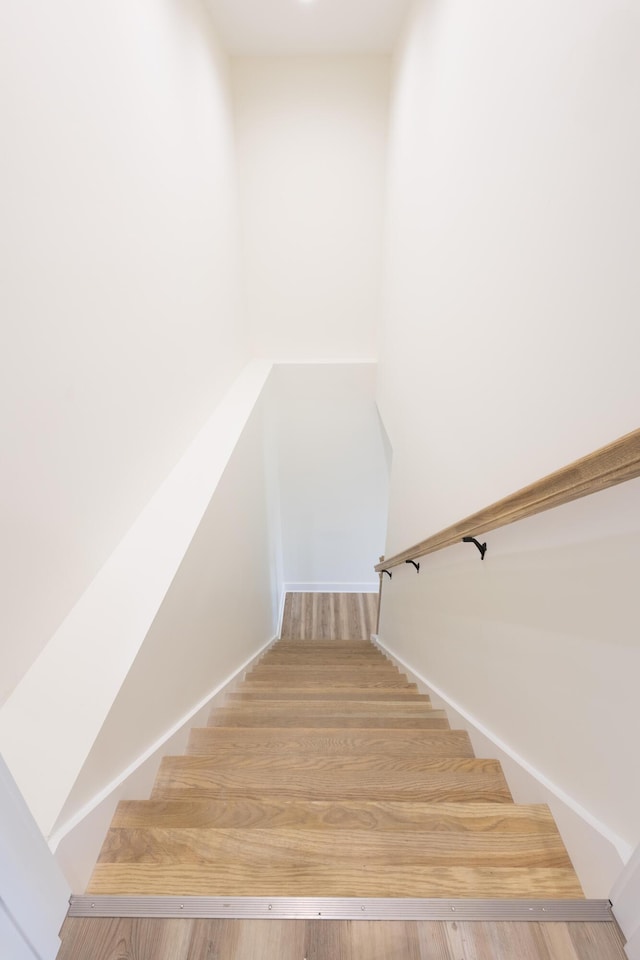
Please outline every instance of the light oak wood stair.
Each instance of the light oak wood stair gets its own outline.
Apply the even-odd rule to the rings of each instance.
[[[475,758],[467,733],[450,729],[444,711],[438,710],[370,642],[362,640],[282,640],[268,651],[222,707],[212,710],[208,728],[192,730],[185,756],[164,758],[150,800],[120,803],[89,886],[92,894],[199,896],[581,898],[583,893],[548,807],[514,804],[498,761]]]

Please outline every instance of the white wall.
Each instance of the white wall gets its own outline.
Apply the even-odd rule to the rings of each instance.
[[[640,90],[640,13],[632,0],[526,0],[516,5],[505,0],[417,2],[413,20],[397,62],[392,103],[386,323],[380,365],[379,404],[394,447],[394,471],[388,549],[396,551],[638,426],[640,327],[637,322],[640,203],[640,122],[637,107]]]
[[[394,451],[387,556],[637,427],[640,405],[638,299],[640,116],[636,108],[640,91],[640,15],[629,0],[531,0],[526,3],[418,2],[397,63],[392,99],[389,221],[385,327],[378,400]],[[419,577],[403,567],[386,586],[380,635],[396,652],[586,810],[624,856],[640,837],[638,765],[630,759],[628,735],[640,726],[635,685],[640,659],[634,579],[638,566],[638,481],[487,536],[489,551],[483,564],[473,547],[457,546],[425,560]]]
[[[638,908],[640,901],[640,844],[626,865],[611,893],[613,912],[627,942],[625,949],[630,960],[637,960],[640,956],[640,912]]]
[[[579,837],[573,860],[589,895],[607,897],[617,871],[640,838],[640,767],[633,757],[632,739],[640,728],[637,679],[640,674],[640,647],[637,622],[637,573],[640,562],[640,480],[633,481],[483,536],[489,547],[483,562],[474,547],[462,544],[423,558],[419,577],[408,567],[394,568],[392,581],[384,584],[380,633],[384,641],[437,688],[459,704],[474,721],[551,784],[554,790],[611,845],[613,856],[606,862],[590,859],[588,836]],[[593,837],[593,852],[600,858],[602,844]]]
[[[280,359],[372,359],[376,354],[382,260],[389,59],[375,56],[316,57],[244,58],[232,60],[241,204],[243,263],[247,314],[252,348],[256,355]]]
[[[80,1],[6,0],[0,12],[0,112],[2,116],[0,249],[3,331],[0,378],[2,585],[0,701],[14,688],[204,422],[239,369],[245,355],[237,311],[234,148],[229,102],[226,58],[218,48],[199,0]]]
[[[214,688],[228,679],[258,648],[276,636],[279,597],[272,592],[270,574],[269,506],[266,493],[264,436],[263,431],[264,401],[259,400],[227,465],[197,531],[103,725],[57,822],[56,829],[72,818],[140,757]]]
[[[70,890],[60,869],[56,863],[6,766],[0,756],[0,955],[7,960],[55,960],[60,946],[58,934],[67,910]]]
[[[267,361],[253,361],[239,376],[172,472],[156,492],[0,711],[0,749],[42,832],[48,837],[63,807],[174,580],[272,369]],[[197,663],[198,646],[202,638],[197,634],[185,636],[179,652],[186,658],[193,654]],[[175,715],[173,701],[161,705],[169,727]],[[272,597],[276,594],[268,568],[258,574],[267,581]],[[218,545],[222,554],[227,548],[233,557],[233,544],[222,539]],[[181,614],[187,622],[193,615],[186,600]],[[259,525],[253,533],[259,545],[264,534]],[[250,578],[243,584],[249,591],[257,588]],[[202,584],[199,578],[192,585],[196,595]],[[173,694],[180,704],[181,691],[177,687]],[[259,647],[258,636],[247,639]]]
[[[283,581],[293,590],[377,590],[378,580],[373,568],[384,547],[388,494],[388,475],[381,429],[375,402],[376,364],[278,364],[271,380],[272,416],[274,420],[280,507]]]

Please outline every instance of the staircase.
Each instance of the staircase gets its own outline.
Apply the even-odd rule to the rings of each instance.
[[[207,728],[192,730],[185,756],[164,758],[149,801],[123,802],[118,807],[87,891],[96,895],[426,898],[582,898],[582,890],[547,806],[514,804],[498,761],[475,758],[467,733],[450,729],[445,712],[437,709],[369,640],[357,639],[357,626],[349,625],[350,639],[332,639],[331,617],[294,617],[290,598],[285,615],[286,636],[268,650],[222,707],[213,709]],[[296,639],[312,632],[321,639]]]

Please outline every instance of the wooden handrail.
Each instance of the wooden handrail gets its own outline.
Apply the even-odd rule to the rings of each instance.
[[[460,542],[464,536],[476,536],[594,493],[640,476],[640,428],[489,506],[376,565],[375,571],[399,565],[409,559],[416,559]]]

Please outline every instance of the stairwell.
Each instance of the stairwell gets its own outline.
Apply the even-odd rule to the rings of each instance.
[[[94,895],[440,898],[581,898],[583,892],[547,806],[514,804],[499,762],[475,757],[467,733],[450,729],[447,718],[366,638],[372,611],[363,604],[343,614],[332,600],[312,599],[303,610],[299,596],[288,596],[282,638],[268,650],[221,707],[213,709],[207,728],[192,730],[186,756],[164,758],[150,800],[120,803],[87,890]],[[334,639],[336,629],[351,639]]]
[[[368,640],[375,621],[375,598],[367,595],[287,595],[281,639],[270,647],[221,706],[212,710],[207,728],[192,729],[185,756],[164,758],[150,800],[119,803],[85,896],[74,898],[61,932],[60,960],[358,960],[364,957],[409,960],[625,960],[622,935],[604,901],[586,901],[548,807],[513,803],[499,763],[475,757],[466,731],[451,730],[446,717]]]

